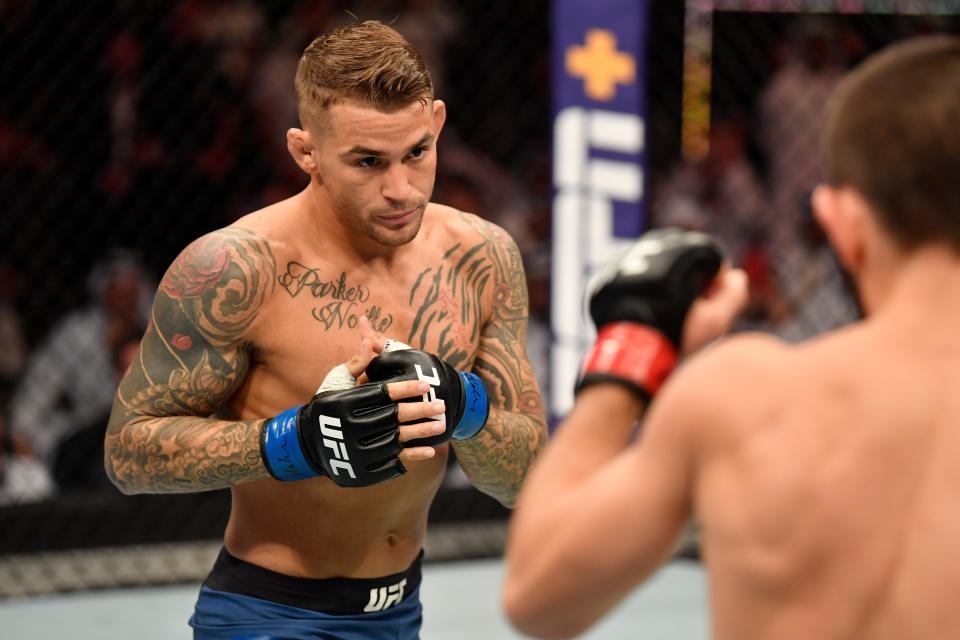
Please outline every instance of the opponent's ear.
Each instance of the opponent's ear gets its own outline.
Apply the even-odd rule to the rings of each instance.
[[[301,169],[310,176],[317,172],[318,168],[315,155],[316,148],[312,139],[310,132],[299,128],[289,128],[286,134],[288,150],[294,160]]]
[[[433,116],[434,134],[435,138],[438,138],[446,119],[446,108],[445,103],[441,100],[433,100]]]
[[[857,275],[865,261],[869,216],[869,206],[857,191],[849,187],[838,187],[822,184],[816,187],[811,197],[811,202],[815,217],[823,229],[843,266],[852,275]]]

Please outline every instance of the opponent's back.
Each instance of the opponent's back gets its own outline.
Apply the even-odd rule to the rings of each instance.
[[[504,600],[511,620],[526,631],[567,638],[587,628],[660,565],[689,515],[699,519],[706,567],[711,579],[714,637],[718,640],[868,640],[959,638],[960,540],[960,397],[954,394],[960,375],[960,257],[960,57],[960,38],[941,36],[909,40],[868,59],[841,81],[826,112],[823,136],[825,179],[813,192],[812,207],[841,265],[852,275],[868,320],[798,347],[757,335],[727,339],[673,371],[662,388],[647,382],[672,368],[674,351],[656,348],[664,333],[662,316],[683,318],[682,329],[672,343],[687,353],[725,330],[736,291],[734,273],[721,271],[689,308],[683,294],[687,283],[677,276],[652,288],[620,287],[600,308],[624,309],[614,333],[598,323],[597,359],[583,368],[591,373],[605,365],[594,389],[583,390],[524,488],[512,526]],[[634,260],[614,262],[618,274],[648,274],[653,260],[667,253],[655,244]],[[639,440],[629,438],[639,416],[644,420]]]
[[[713,579],[718,636],[732,638],[960,638],[960,552],[955,541],[960,539],[960,397],[953,392],[960,380],[960,306],[952,292],[960,290],[960,132],[955,125],[960,115],[960,38],[936,35],[900,42],[869,58],[844,77],[828,104],[822,134],[824,182],[813,191],[812,208],[841,264],[854,277],[868,321],[793,349],[750,338],[711,359],[716,384],[707,406],[722,408],[712,437],[706,427],[697,497]]]
[[[960,377],[960,342],[942,328],[921,332],[924,323],[903,321],[903,317],[879,319],[800,347],[789,347],[751,338],[735,340],[713,359],[717,365],[725,358],[728,375],[716,380],[710,395],[726,396],[718,405],[731,408],[702,427],[705,438],[695,496],[711,583],[717,638],[861,638],[960,638],[960,611],[955,602],[960,585],[960,510],[960,397],[951,391]]]

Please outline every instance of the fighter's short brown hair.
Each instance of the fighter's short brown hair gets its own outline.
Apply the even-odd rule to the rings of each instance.
[[[302,126],[309,127],[317,124],[320,118],[333,103],[347,99],[385,111],[401,108],[415,101],[427,102],[433,98],[433,83],[421,55],[405,38],[392,28],[377,21],[365,21],[338,29],[318,37],[305,49],[298,64],[295,80],[299,115]]]
[[[960,37],[941,35],[914,38],[895,44],[872,56],[844,78],[835,92],[828,107],[822,142],[827,180],[833,185],[853,187],[861,193],[875,210],[880,222],[902,249],[908,250],[933,242],[945,242],[960,253]]]

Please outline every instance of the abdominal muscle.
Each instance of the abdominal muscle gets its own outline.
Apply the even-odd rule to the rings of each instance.
[[[286,575],[314,578],[342,577],[373,578],[395,574],[408,568],[422,549],[429,508],[445,474],[449,446],[442,446],[430,460],[406,464],[407,474],[371,487],[341,488],[325,477],[286,482],[269,478],[232,487],[232,510],[224,537],[228,552],[248,562]],[[250,330],[248,338],[256,347],[243,383],[217,415],[224,420],[260,420],[303,403],[313,395],[330,368],[351,358],[360,342],[360,331],[354,328],[318,333],[310,311],[312,301],[301,298],[280,304],[285,299],[279,296],[269,312],[263,311],[260,325]],[[413,320],[413,311],[407,311],[390,327],[392,335],[409,335]],[[385,306],[405,308],[395,300],[379,296]]]
[[[446,465],[447,447],[443,447],[432,460],[408,464],[408,474],[376,486],[360,488],[341,488],[325,477],[286,483],[267,479],[232,488],[232,510],[225,537],[226,546],[230,553],[246,561],[286,575],[313,578],[343,577],[362,578],[381,577],[403,571],[415,560],[423,544],[429,507],[442,481]]]

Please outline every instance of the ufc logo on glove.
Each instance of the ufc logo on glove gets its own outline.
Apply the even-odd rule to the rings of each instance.
[[[357,478],[349,461],[349,456],[346,448],[343,442],[343,433],[341,427],[341,421],[337,418],[321,415],[318,418],[319,427],[323,436],[323,444],[332,451],[333,458],[330,461],[331,468],[336,475],[341,475],[340,470],[346,470],[351,478]]]

